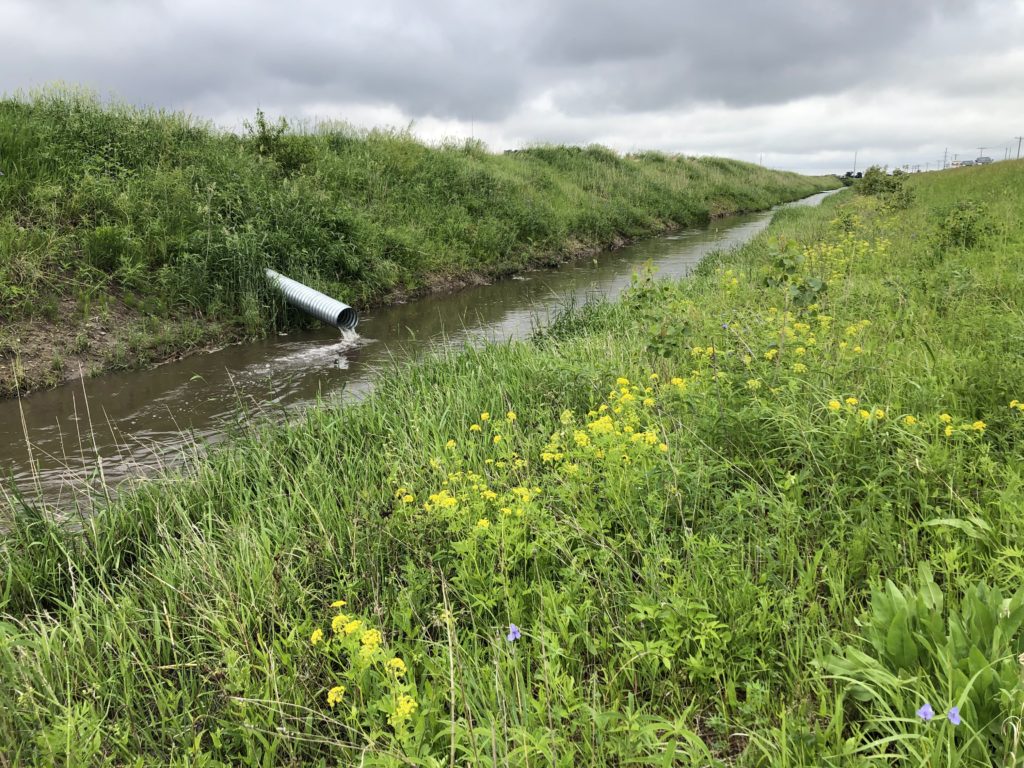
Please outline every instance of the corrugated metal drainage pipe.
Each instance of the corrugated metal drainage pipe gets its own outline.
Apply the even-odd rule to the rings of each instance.
[[[345,304],[267,268],[265,272],[268,279],[281,291],[288,303],[326,323],[342,330],[354,330],[358,322],[358,314],[356,310]]]

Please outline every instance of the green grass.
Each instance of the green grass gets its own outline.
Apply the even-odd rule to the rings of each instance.
[[[139,338],[99,363],[117,368],[161,353],[153,347],[180,335],[183,349],[195,344],[193,324],[197,319],[215,328],[214,337],[253,335],[310,321],[284,306],[262,277],[267,266],[359,306],[461,282],[474,276],[494,277],[672,227],[693,225],[726,213],[764,208],[839,185],[833,177],[809,178],[724,159],[643,154],[623,157],[603,147],[544,146],[507,154],[491,154],[477,141],[430,147],[399,131],[358,132],[335,124],[291,131],[260,116],[243,136],[218,131],[188,116],[104,105],[80,93],[55,91],[24,99],[0,99],[0,321],[64,325],[115,309],[125,316],[111,323],[121,331],[141,317],[152,319]],[[0,374],[0,392],[14,389],[9,370]],[[19,353],[13,333],[8,357]],[[38,375],[29,384],[50,382]]]
[[[642,275],[621,302],[577,308],[529,342],[466,350],[383,376],[374,395],[350,408],[313,408],[297,424],[254,430],[216,453],[187,477],[148,484],[69,532],[22,508],[0,555],[1,764],[366,765],[876,765],[981,766],[1019,764],[1024,710],[1024,545],[1024,410],[1008,404],[1024,398],[1023,162],[990,167],[914,177],[896,199],[846,192],[816,209],[788,208],[748,247],[708,259],[689,282],[661,282]],[[930,723],[914,715],[926,700],[937,714]],[[959,727],[945,719],[952,705],[961,708]],[[390,671],[389,659],[401,658],[406,673]]]

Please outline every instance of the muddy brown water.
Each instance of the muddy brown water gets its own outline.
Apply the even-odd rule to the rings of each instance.
[[[0,401],[0,509],[16,488],[21,497],[69,512],[87,510],[98,494],[104,496],[125,481],[179,466],[228,434],[238,422],[263,415],[280,419],[319,400],[345,400],[364,398],[379,373],[440,349],[527,337],[569,305],[597,297],[616,297],[630,284],[631,276],[650,260],[661,279],[687,276],[707,253],[744,243],[768,226],[771,212],[721,218],[706,227],[683,230],[600,254],[594,258],[446,294],[432,295],[364,313],[356,335],[345,337],[332,328],[290,334],[227,347],[148,370],[106,374],[15,400]],[[821,193],[790,205],[814,205],[830,193]]]

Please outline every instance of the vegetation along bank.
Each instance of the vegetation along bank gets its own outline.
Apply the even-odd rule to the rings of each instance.
[[[675,157],[656,153],[622,156],[602,147],[545,146],[502,155],[490,154],[478,141],[429,148],[403,132],[359,132],[327,124],[309,132],[293,132],[258,115],[243,137],[219,131],[181,115],[104,106],[77,94],[49,94],[28,100],[0,99],[0,313],[0,395],[54,384],[80,373],[143,365],[214,343],[258,335],[310,322],[285,306],[266,283],[262,272],[267,266],[361,307],[421,292],[494,277],[728,213],[760,209],[839,185],[833,178],[809,178],[724,159]]]
[[[663,283],[643,275],[621,301],[577,308],[530,341],[456,353],[383,377],[375,394],[353,407],[311,409],[299,423],[260,430],[219,451],[181,480],[144,485],[69,532],[22,508],[0,554],[0,765],[604,765],[869,766],[879,762],[923,766],[1019,765],[1024,707],[1024,355],[1024,215],[1024,162],[894,179],[876,174],[818,208],[782,209],[769,230],[740,250],[707,260],[693,280]]]

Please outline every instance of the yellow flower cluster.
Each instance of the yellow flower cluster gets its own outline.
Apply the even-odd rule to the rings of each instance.
[[[430,512],[436,509],[454,509],[458,504],[458,500],[447,489],[443,489],[437,493],[432,494],[428,497],[428,501],[423,505],[426,511]]]
[[[605,401],[589,412],[581,423],[571,411],[564,412],[561,421],[566,428],[553,432],[541,454],[542,462],[557,464],[570,473],[579,471],[579,462],[611,461],[629,465],[653,448],[660,452],[668,452],[668,445],[662,441],[657,430],[648,422],[649,414],[657,405],[657,396],[653,387],[633,384],[625,377],[618,377],[614,388],[610,390]],[[660,391],[682,393],[688,384],[684,378],[672,377],[668,385],[661,385]],[[714,347],[695,347],[691,353],[704,359],[715,354]],[[657,374],[651,374],[646,378],[653,383],[658,383]]]
[[[311,635],[311,644],[328,659],[335,658],[339,652],[349,657],[339,665],[340,677],[356,689],[352,711],[354,717],[358,710],[355,702],[361,702],[374,691],[383,691],[385,698],[377,702],[376,709],[367,706],[366,713],[392,710],[388,721],[399,735],[418,707],[416,700],[408,693],[413,685],[403,679],[408,675],[408,669],[403,659],[383,653],[383,636],[379,630],[365,625],[362,619],[350,617],[339,610],[347,604],[344,600],[335,600],[331,607],[338,610],[331,623],[335,638],[325,642],[323,629],[316,628]],[[326,703],[333,708],[344,700],[347,689],[344,684],[336,683],[327,691]],[[376,682],[368,681],[364,674],[377,670]]]
[[[375,629],[368,629],[362,633],[360,640],[359,659],[365,665],[373,661],[379,651],[382,639],[380,632]]]
[[[952,417],[949,413],[943,412],[938,415],[937,420],[942,427],[943,434],[947,437],[953,436],[957,431],[983,433],[987,427],[987,423],[981,420],[954,426]],[[851,396],[845,399],[845,405],[836,399],[829,400],[827,404],[828,410],[834,413],[843,410],[851,414],[860,403],[858,398]],[[881,421],[887,417],[886,410],[879,408],[870,409],[860,408],[855,411],[862,421]],[[906,414],[900,420],[905,427],[914,427],[920,424],[921,420],[912,414]]]
[[[863,407],[857,408],[860,403],[860,399],[849,395],[842,403],[837,399],[830,399],[827,404],[829,411],[836,413],[842,411],[849,413],[856,411],[861,420],[866,421],[874,420],[881,421],[885,419],[888,414],[884,409],[876,407],[872,409]]]
[[[394,498],[404,504],[410,504],[415,501],[415,497],[404,487],[399,487],[394,494]]]
[[[394,711],[390,714],[388,719],[390,724],[397,730],[402,728],[419,706],[415,699],[403,693],[396,699]]]
[[[328,691],[327,700],[328,705],[333,708],[337,704],[341,702],[346,691],[345,686],[338,685],[333,687]]]

